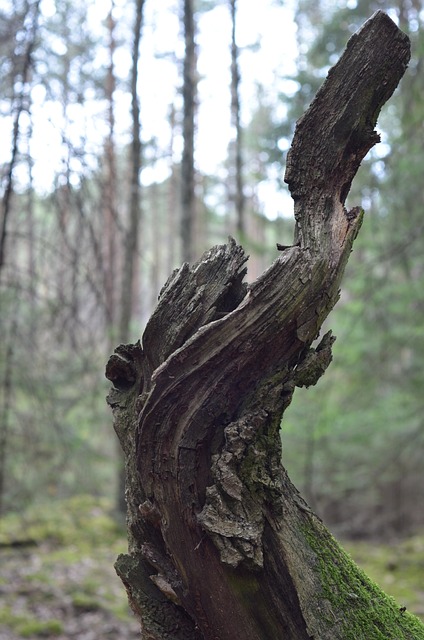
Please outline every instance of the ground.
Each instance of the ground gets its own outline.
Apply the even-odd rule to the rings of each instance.
[[[12,542],[22,542],[24,546],[0,547],[0,640],[17,640],[23,638],[42,638],[93,640],[104,638],[112,640],[132,640],[140,637],[138,624],[128,607],[125,591],[113,568],[113,564],[118,554],[126,550],[125,532],[110,515],[109,505],[101,500],[83,497],[37,510],[32,510],[21,516],[7,517],[0,526],[0,546]]]
[[[91,640],[102,638],[114,640],[130,640],[139,638],[138,625],[128,608],[125,591],[113,568],[114,560],[119,553],[126,551],[125,533],[111,515],[111,509],[107,501],[90,497],[79,497],[60,503],[48,504],[5,517],[0,524],[0,640],[12,640],[45,638]],[[400,605],[424,619],[424,534],[396,544],[384,545],[376,543],[346,543],[345,546],[352,556],[385,591],[396,598]]]

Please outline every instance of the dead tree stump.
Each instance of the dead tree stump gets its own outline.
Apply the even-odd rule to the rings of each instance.
[[[376,12],[352,38],[304,116],[298,122],[287,161],[286,180],[294,200],[296,225],[294,246],[284,250],[266,272],[252,284],[244,283],[246,255],[234,240],[209,250],[197,263],[175,270],[163,288],[157,308],[148,322],[141,343],[118,347],[108,362],[106,374],[114,386],[107,399],[114,412],[114,425],[126,456],[129,552],[119,557],[115,566],[127,590],[130,604],[140,618],[143,640],[275,640],[416,639],[424,637],[423,627],[414,617],[402,612],[348,558],[291,483],[281,462],[280,422],[297,386],[313,386],[331,361],[332,334],[328,331],[314,348],[322,323],[338,300],[341,277],[364,214],[359,207],[347,211],[344,205],[349,188],[362,159],[379,138],[374,129],[380,109],[393,93],[409,62],[409,40],[383,12]]]

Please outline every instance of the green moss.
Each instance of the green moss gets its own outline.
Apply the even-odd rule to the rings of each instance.
[[[13,614],[12,610],[8,607],[2,607],[0,610],[0,625],[4,625],[13,629],[16,624],[22,623],[26,621],[26,617],[21,615],[20,616]]]
[[[323,526],[321,530],[313,529],[303,531],[309,545],[317,557],[322,585],[322,592],[316,597],[329,602],[331,611],[328,615],[328,624],[340,623],[343,630],[343,640],[424,640],[424,625],[414,616],[408,612],[403,612],[394,599],[384,593],[354,562]]]
[[[33,573],[28,573],[26,577],[26,582],[34,588],[34,584],[39,585],[51,585],[52,580],[51,576],[51,572],[46,570],[40,570]]]
[[[106,500],[83,496],[64,501],[57,501],[38,505],[18,514],[9,514],[0,520],[0,538],[6,545],[17,541],[32,540],[37,544],[23,548],[13,546],[2,548],[0,562],[2,577],[7,587],[1,597],[0,612],[0,637],[12,635],[19,638],[64,637],[61,623],[57,620],[59,607],[63,612],[64,624],[69,617],[77,618],[84,611],[103,611],[99,618],[112,619],[124,629],[134,619],[129,607],[125,590],[113,567],[116,558],[127,546],[126,533],[122,527],[118,526],[112,514],[112,504]],[[46,621],[36,620],[33,609],[45,612]],[[64,602],[72,602],[73,608],[65,611],[62,606]],[[19,608],[17,608],[17,596],[19,596]]]
[[[102,606],[98,599],[82,591],[73,594],[71,598],[73,606],[77,609],[81,611],[94,611],[102,608]]]
[[[15,630],[21,637],[26,638],[33,636],[49,637],[59,635],[63,632],[63,624],[58,620],[39,621],[37,620],[28,620],[15,626]]]
[[[42,621],[35,619],[28,614],[15,615],[9,607],[3,607],[0,611],[0,624],[9,628],[23,638],[34,636],[52,636],[61,634],[63,631],[63,626],[60,621],[54,619],[46,621]]]
[[[105,499],[88,496],[78,496],[64,501],[57,501],[44,505],[37,505],[23,513],[8,514],[0,521],[0,542],[7,544],[13,541],[31,540],[37,543],[48,542],[57,546],[84,545],[89,549],[100,544],[110,544],[123,535],[122,531],[111,515],[112,509],[111,503]]]

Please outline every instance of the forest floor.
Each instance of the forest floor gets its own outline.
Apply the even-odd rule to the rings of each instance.
[[[109,506],[105,501],[81,496],[65,502],[31,510],[23,514],[6,516],[0,523],[0,640],[12,640],[45,638],[91,640],[107,639],[114,640],[130,640],[139,638],[138,625],[128,608],[125,591],[114,571],[113,564],[118,554],[126,551],[125,534],[112,517]],[[396,598],[399,604],[424,619],[424,536],[417,536],[396,545],[384,545],[365,543],[344,545],[353,557],[385,591]]]

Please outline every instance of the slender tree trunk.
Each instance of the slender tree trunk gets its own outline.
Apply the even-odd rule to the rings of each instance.
[[[167,218],[167,225],[169,232],[169,247],[166,253],[166,263],[167,273],[171,272],[175,265],[175,258],[177,250],[177,246],[176,239],[178,235],[178,225],[177,218],[178,206],[177,202],[178,182],[177,174],[173,158],[174,154],[175,126],[175,107],[171,104],[169,115],[169,122],[171,133],[169,145],[170,171],[168,195]]]
[[[287,162],[286,178],[295,203],[296,243],[283,251],[270,268],[251,285],[244,284],[246,255],[234,241],[211,249],[192,267],[185,265],[170,277],[139,344],[118,347],[107,364],[106,375],[114,383],[108,399],[114,411],[114,424],[127,458],[129,553],[119,557],[115,566],[125,585],[131,605],[140,616],[143,638],[183,640],[276,640],[375,640],[385,638],[424,639],[424,628],[415,617],[402,611],[355,566],[292,485],[281,462],[280,420],[297,387],[314,385],[330,364],[333,339],[330,331],[312,348],[324,320],[338,299],[342,275],[364,215],[359,206],[348,211],[343,206],[353,178],[365,154],[380,139],[373,129],[380,109],[392,94],[404,72],[410,56],[408,39],[383,12],[377,12],[352,39],[305,115],[299,120]]]
[[[29,283],[28,287],[30,310],[29,329],[29,333],[31,348],[35,350],[37,342],[37,275],[36,252],[36,232],[35,209],[35,195],[33,179],[33,166],[34,162],[31,153],[30,144],[28,144],[27,155],[28,177],[28,182],[26,215],[28,238],[28,267]],[[33,128],[32,117],[30,113],[29,141],[32,139]]]
[[[117,176],[115,142],[115,122],[114,97],[116,86],[114,63],[114,54],[116,47],[115,36],[114,1],[112,0],[107,22],[109,37],[109,64],[106,77],[105,89],[106,99],[108,103],[108,134],[105,144],[105,162],[106,166],[104,190],[104,240],[105,244],[103,253],[105,257],[103,271],[104,279],[106,323],[108,328],[109,341],[113,339],[114,330],[116,325],[117,291],[117,242],[118,232],[117,219],[118,215],[117,208]]]
[[[138,240],[141,214],[140,199],[141,199],[140,176],[142,157],[141,135],[140,128],[140,109],[137,84],[138,78],[139,51],[143,18],[144,0],[136,0],[135,7],[136,11],[134,27],[134,35],[132,55],[131,87],[132,111],[132,132],[130,166],[130,176],[129,223],[125,239],[124,254],[124,266],[122,284],[120,331],[120,340],[124,343],[128,342],[131,319],[134,306],[134,285],[135,265],[139,244]]]
[[[194,223],[196,211],[195,187],[194,150],[194,140],[197,82],[197,66],[195,38],[194,0],[184,0],[183,22],[184,26],[185,52],[183,74],[183,99],[184,103],[183,122],[183,138],[184,142],[181,169],[181,204],[182,208],[181,219],[181,230],[182,258],[184,262],[192,262],[194,255]]]
[[[237,13],[236,4],[236,0],[230,0],[230,6],[232,26],[231,51],[231,113],[232,125],[235,131],[235,138],[230,146],[230,176],[233,177],[233,186],[230,185],[230,192],[234,201],[236,216],[236,226],[237,234],[242,241],[246,233],[245,222],[245,201],[243,183],[242,133],[239,90],[240,80],[240,74],[238,60],[238,48],[236,40],[236,17]]]
[[[151,238],[151,261],[150,265],[149,292],[149,314],[155,306],[160,288],[160,284],[159,275],[161,271],[161,247],[163,244],[161,241],[161,224],[163,209],[160,199],[160,195],[158,185],[155,181],[150,187],[150,210],[157,213],[157,217],[152,221]]]
[[[0,228],[0,273],[5,263],[5,256],[8,221],[11,211],[11,203],[13,191],[13,175],[18,156],[18,151],[20,131],[20,121],[22,113],[28,106],[28,83],[30,74],[32,54],[36,41],[38,28],[39,10],[39,5],[41,0],[37,0],[32,7],[32,13],[28,15],[26,22],[27,26],[24,40],[16,43],[16,49],[14,58],[18,61],[19,67],[16,71],[15,76],[15,80],[19,80],[20,92],[16,99],[16,104],[13,125],[11,158],[8,169],[6,179],[6,183],[2,200]]]
[[[125,238],[123,250],[123,276],[121,286],[121,312],[119,332],[120,342],[124,344],[129,341],[130,327],[134,306],[134,291],[135,267],[139,243],[138,241],[141,211],[140,203],[141,193],[140,185],[141,157],[140,109],[137,87],[138,79],[138,73],[139,51],[143,18],[144,0],[136,0],[135,6],[136,12],[135,16],[132,58],[131,86],[132,106],[132,135],[130,165],[130,176],[129,223]],[[126,512],[125,489],[125,469],[122,463],[118,476],[118,486],[117,503],[118,511],[122,513]]]
[[[1,382],[0,425],[0,518],[3,514],[4,510],[4,499],[6,491],[7,467],[7,454],[9,445],[10,427],[10,418],[12,403],[13,383],[14,353],[17,336],[17,322],[19,306],[18,300],[15,302],[10,332],[6,339],[7,341],[5,353],[3,378]]]

